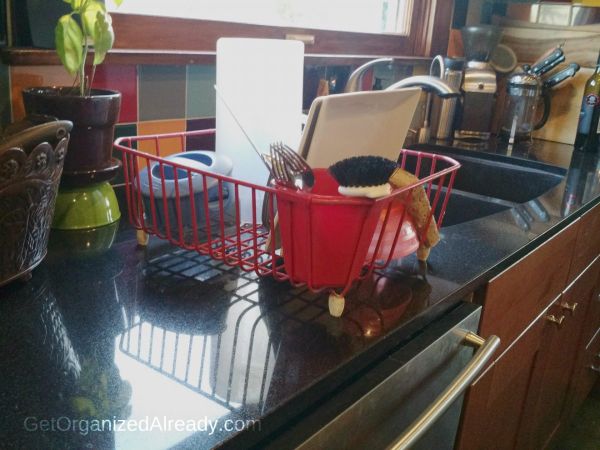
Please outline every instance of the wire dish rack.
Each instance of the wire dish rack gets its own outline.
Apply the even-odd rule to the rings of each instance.
[[[340,316],[344,308],[345,297],[354,282],[388,266],[392,260],[401,258],[416,251],[425,238],[425,231],[433,219],[440,228],[459,163],[445,156],[410,150],[400,150],[398,166],[420,178],[417,183],[396,189],[389,195],[375,200],[342,196],[337,193],[337,184],[326,169],[315,169],[315,184],[310,192],[272,185],[262,186],[188,166],[165,156],[178,152],[191,150],[186,145],[189,138],[214,135],[215,128],[198,131],[118,138],[114,147],[123,153],[123,164],[129,222],[138,230],[138,243],[146,246],[149,235],[154,235],[186,250],[192,250],[248,272],[253,271],[260,276],[271,276],[279,281],[289,281],[293,286],[305,285],[312,291],[330,290],[329,306],[331,315]],[[427,226],[418,229],[408,213],[413,191],[423,186],[431,204],[431,211],[426,219]],[[251,219],[242,221],[241,206],[243,201]]]

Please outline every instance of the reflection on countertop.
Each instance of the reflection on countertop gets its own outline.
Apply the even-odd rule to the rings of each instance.
[[[549,214],[548,220],[535,222],[527,231],[518,226],[508,211],[442,229],[442,240],[425,266],[410,256],[356,284],[347,298],[346,312],[340,320],[328,315],[327,294],[317,294],[247,272],[152,239],[149,248],[137,247],[133,232],[123,222],[114,242],[93,246],[93,235],[71,241],[62,233],[53,233],[49,254],[29,283],[0,287],[0,357],[4,363],[0,379],[0,405],[7,419],[0,427],[0,438],[12,448],[113,448],[117,449],[210,448],[219,445],[255,444],[282,424],[297,417],[303,410],[409,339],[529,248],[539,244],[551,232],[598,201],[600,192],[598,156],[573,153],[571,147],[535,142],[531,146],[513,149],[513,156],[542,161],[568,168],[565,181],[537,200]],[[80,417],[109,421],[129,420],[138,430],[117,431],[104,424],[104,431],[78,429],[42,431],[40,421],[46,419],[64,427]],[[489,151],[502,154],[500,146]],[[180,419],[184,427],[174,425]]]
[[[85,242],[79,255],[71,248],[52,246],[46,261],[29,284],[14,284],[2,289],[0,310],[1,356],[7,370],[2,372],[2,408],[9,413],[9,427],[3,431],[4,442],[27,448],[74,447],[136,449],[168,448],[196,435],[203,437],[193,448],[209,448],[230,437],[236,430],[199,430],[204,422],[233,420],[252,428],[253,421],[276,411],[277,407],[372,344],[373,340],[427,309],[436,281],[398,270],[385,276],[374,274],[357,285],[349,297],[348,313],[340,320],[329,316],[326,294],[313,294],[304,288],[293,288],[231,267],[191,251],[185,251],[156,241],[147,249],[139,249],[133,240],[125,240],[102,252],[90,252]],[[150,430],[86,432],[26,432],[43,419],[54,420],[64,416],[62,426],[81,417],[102,420],[125,419],[139,423],[161,421]],[[165,424],[162,420],[196,422],[181,432]]]

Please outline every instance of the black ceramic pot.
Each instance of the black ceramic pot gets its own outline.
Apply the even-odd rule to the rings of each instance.
[[[120,161],[112,157],[112,148],[114,137],[114,129],[119,115],[121,100],[121,95],[118,91],[92,89],[91,95],[82,97],[73,88],[67,87],[37,87],[24,89],[22,94],[27,114],[42,114],[54,116],[66,120],[70,120],[74,124],[69,145],[69,150],[65,159],[62,181],[62,185],[73,186],[85,186],[92,183],[109,180],[113,178],[120,166]]]

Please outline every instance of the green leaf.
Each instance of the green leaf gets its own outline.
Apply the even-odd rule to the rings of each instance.
[[[81,396],[75,396],[71,398],[71,405],[76,412],[81,416],[94,417],[97,415],[97,410],[95,405],[93,401],[89,398]]]
[[[116,6],[119,7],[122,3],[123,0],[113,0]]]
[[[74,11],[78,11],[81,7],[85,0],[63,0],[66,1],[68,3],[70,3]]]
[[[93,36],[98,12],[102,14],[106,14],[106,10],[104,4],[95,0],[93,0],[86,3],[85,7],[81,13],[81,17],[83,25],[83,29],[86,36]]]
[[[68,14],[60,18],[55,29],[55,42],[58,55],[63,65],[72,76],[77,73],[83,63],[83,50],[82,46],[84,37],[81,29],[78,24],[72,16]]]
[[[94,60],[93,64],[96,65],[102,63],[108,51],[112,48],[114,41],[114,33],[112,25],[112,20],[110,15],[98,12],[96,16],[95,28],[92,36],[94,43]]]

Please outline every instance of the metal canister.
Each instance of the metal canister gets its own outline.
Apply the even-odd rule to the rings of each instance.
[[[444,99],[434,96],[431,114],[431,125],[432,135],[435,139],[442,140],[450,139],[453,137],[455,116],[458,102],[457,98]],[[464,62],[464,58],[456,58],[444,57],[445,72],[439,75],[445,82],[455,89],[459,90],[461,86],[463,77]]]

